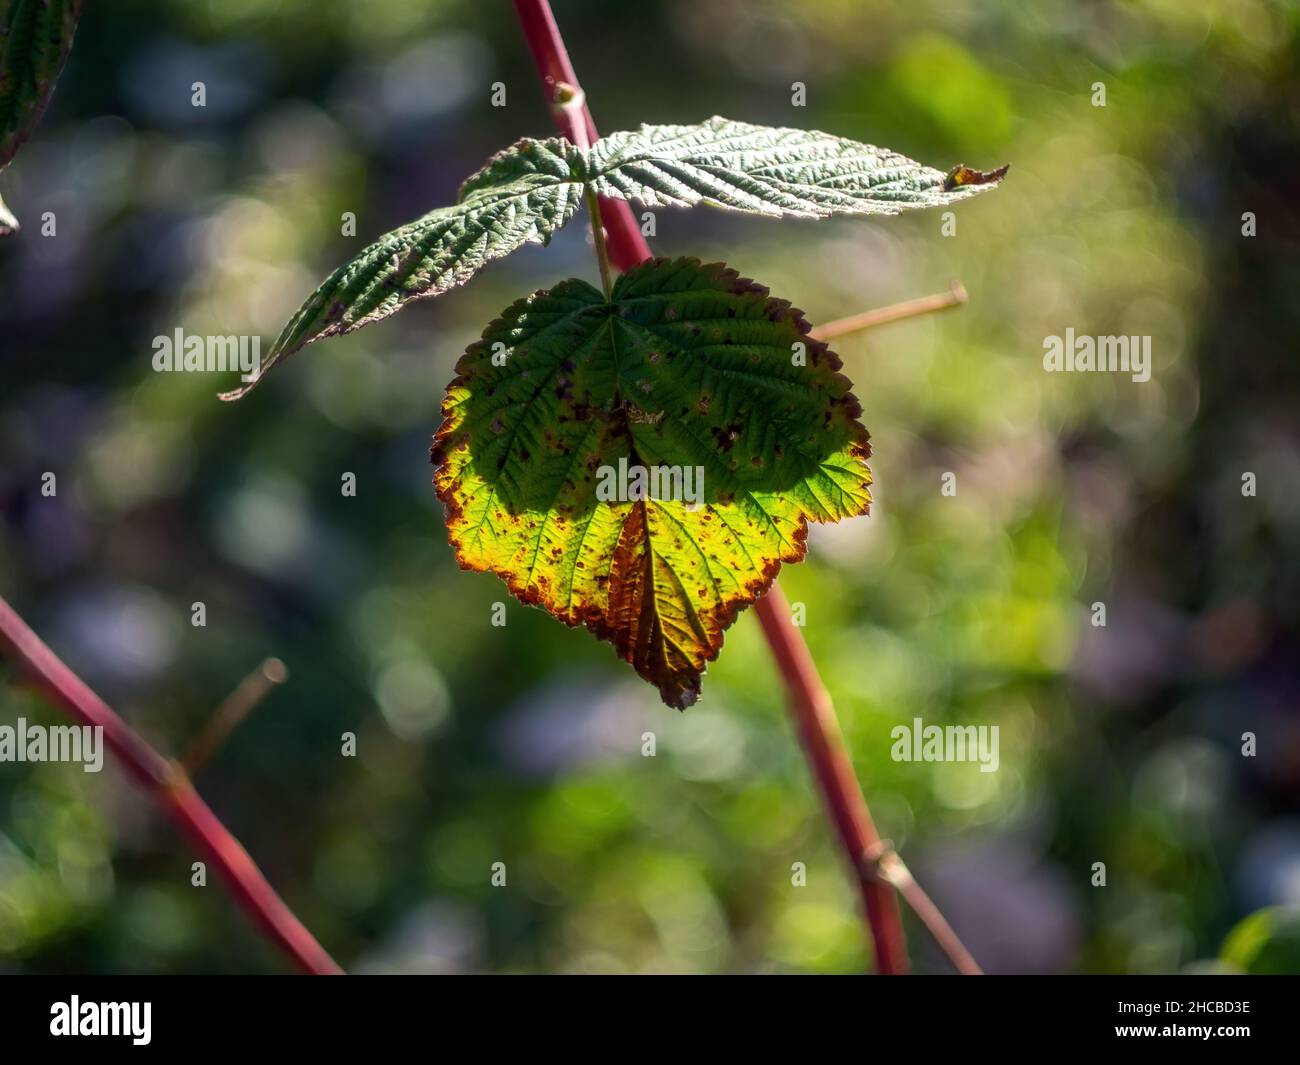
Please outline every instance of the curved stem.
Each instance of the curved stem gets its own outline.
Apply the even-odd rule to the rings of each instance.
[[[890,851],[879,837],[846,749],[830,697],[821,681],[807,645],[791,619],[789,607],[779,586],[774,582],[754,607],[786,687],[799,735],[858,888],[874,942],[877,970],[882,974],[907,973],[909,966],[906,943],[894,891],[878,874],[880,858]]]
[[[307,972],[326,976],[343,972],[268,883],[246,851],[199,796],[183,768],[160,754],[133,730],[50,650],[4,599],[0,597],[0,652],[4,652],[49,700],[83,725],[102,729],[103,742],[118,757],[136,783],[162,807],[202,855],[222,873],[232,895],[262,933]]]

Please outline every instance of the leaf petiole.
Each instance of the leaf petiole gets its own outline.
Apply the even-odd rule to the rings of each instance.
[[[553,106],[569,139],[584,153],[590,149],[591,143],[585,118],[585,95],[581,89],[570,83],[561,81],[555,84]],[[612,277],[598,197],[591,182],[583,182],[584,200],[590,214],[593,240],[599,267],[602,287],[606,302],[610,301],[612,293]]]
[[[611,269],[607,251],[604,229],[601,216],[598,198],[591,184],[585,184],[584,189],[584,198],[591,217],[591,225],[594,244],[599,267],[602,287],[606,302],[610,301],[612,293]]]

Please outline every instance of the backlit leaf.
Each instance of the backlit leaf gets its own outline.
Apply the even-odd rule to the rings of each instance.
[[[889,151],[819,132],[757,126],[716,117],[697,126],[642,126],[639,131],[615,133],[585,151],[562,139],[523,140],[498,155],[462,186],[460,201],[385,235],[331,275],[290,320],[254,378],[222,399],[237,399],[252,389],[275,363],[317,339],[348,332],[389,316],[414,299],[436,295],[463,283],[486,264],[530,242],[545,243],[575,212],[588,185],[601,196],[638,200],[650,206],[707,204],[770,216],[823,217],[835,214],[892,214],[911,208],[951,204],[999,183],[1007,167],[986,173],[960,165],[944,173]]]
[[[434,296],[464,283],[488,263],[505,256],[527,243],[547,244],[553,233],[566,223],[582,201],[583,185],[572,174],[581,167],[581,151],[565,140],[555,138],[544,140],[522,140],[496,156],[463,184],[457,205],[441,208],[380,238],[328,277],[289,322],[267,356],[254,380],[220,398],[237,399],[253,388],[275,363],[314,341],[349,332],[389,316],[414,299]]]
[[[752,125],[715,116],[702,124],[687,126],[643,126],[637,131],[615,133],[599,141],[589,153],[588,166],[592,182],[600,195],[638,201],[647,206],[691,206],[699,203],[756,214],[812,218],[840,214],[895,214],[907,209],[946,205],[972,196],[1000,180],[1007,168],[985,174],[961,166],[946,174],[888,150],[815,131]],[[964,181],[949,181],[949,174],[963,174]]]
[[[716,657],[735,614],[768,588],[782,563],[803,559],[808,521],[831,521],[866,512],[870,503],[867,434],[837,357],[813,338],[801,313],[721,264],[661,259],[642,264],[616,280],[610,301],[584,280],[568,280],[514,303],[462,357],[443,404],[444,420],[434,443],[435,485],[447,512],[448,532],[462,568],[497,573],[518,598],[611,642],[672,707],[694,703],[706,663]],[[678,498],[602,501],[596,491],[620,464],[704,471],[698,506]]]

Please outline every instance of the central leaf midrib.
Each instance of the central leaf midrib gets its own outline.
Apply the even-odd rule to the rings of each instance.
[[[611,408],[616,409],[620,407],[623,402],[621,384],[621,365],[618,354],[617,344],[615,340],[615,325],[617,318],[611,298],[606,296],[604,305],[608,310],[606,324],[609,334],[609,345],[612,358],[614,371],[612,376],[613,384],[613,394],[610,398]]]
[[[653,615],[653,631],[659,634],[659,653],[667,664],[666,645],[668,641],[659,605],[655,581],[655,553],[652,540],[648,507],[646,499],[633,501],[633,508],[640,508],[641,522],[644,532],[644,542],[647,590],[650,609]],[[610,309],[607,320],[610,350],[614,365],[614,408],[623,413],[617,428],[628,437],[629,465],[640,465],[640,458],[636,450],[634,436],[628,423],[623,405],[621,385],[621,368],[615,336],[618,317],[614,310],[612,297],[606,297],[605,305]]]

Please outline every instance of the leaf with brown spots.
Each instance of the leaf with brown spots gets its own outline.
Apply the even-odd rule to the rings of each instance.
[[[803,314],[722,264],[658,259],[639,265],[617,280],[609,300],[587,282],[573,279],[515,302],[464,354],[444,400],[442,424],[432,450],[437,494],[446,507],[449,537],[462,567],[499,574],[515,596],[610,642],[671,707],[685,708],[698,698],[702,673],[721,648],[726,627],[770,585],[782,563],[804,558],[808,520],[829,522],[868,512],[868,436],[838,358],[810,335]],[[657,473],[648,491],[638,491],[638,469]]]

